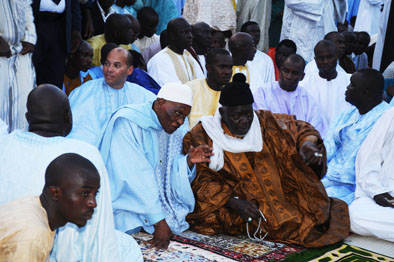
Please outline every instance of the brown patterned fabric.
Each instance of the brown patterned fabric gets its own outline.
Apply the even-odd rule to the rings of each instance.
[[[256,111],[260,121],[263,139],[263,150],[259,152],[235,153],[225,152],[224,156],[225,166],[218,172],[210,169],[207,164],[197,164],[197,178],[192,182],[192,187],[196,200],[195,210],[187,218],[192,230],[204,234],[210,235],[220,233],[235,235],[246,233],[245,221],[237,214],[225,206],[230,197],[237,196],[241,199],[253,200],[268,220],[262,224],[268,234],[267,239],[288,243],[298,244],[308,247],[318,247],[335,243],[343,239],[349,234],[350,224],[348,210],[346,203],[338,199],[329,198],[319,178],[325,174],[327,166],[311,167],[304,164],[299,155],[298,150],[308,136],[313,135],[319,137],[319,148],[325,148],[317,131],[309,123],[294,120],[293,116],[274,114],[268,111]],[[212,146],[212,141],[199,122],[185,137],[183,143],[185,152],[191,145],[196,146],[206,144]],[[254,232],[258,226],[255,219],[250,227],[250,231]],[[326,154],[323,161],[326,162]]]

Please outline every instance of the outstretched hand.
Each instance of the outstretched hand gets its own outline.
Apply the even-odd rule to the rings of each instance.
[[[165,218],[154,225],[155,230],[153,235],[154,235],[152,239],[147,242],[151,244],[150,248],[162,249],[167,249],[168,246],[171,238],[173,234],[171,230],[165,220]]]
[[[307,165],[321,165],[323,162],[323,151],[318,148],[316,144],[308,140],[306,140],[299,150],[299,154],[303,160]]]
[[[210,158],[213,154],[212,152],[213,148],[212,148],[207,145],[201,145],[195,148],[192,145],[189,149],[187,158],[187,162],[189,166],[189,168],[192,168],[193,165],[199,163],[210,162]]]
[[[385,207],[390,207],[394,208],[394,197],[393,197],[388,193],[383,193],[381,194],[375,195],[374,198],[375,202],[379,205]]]

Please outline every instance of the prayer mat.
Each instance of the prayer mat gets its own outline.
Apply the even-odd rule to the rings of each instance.
[[[334,245],[330,246],[321,248],[313,249],[309,249],[299,253],[290,256],[285,259],[284,262],[305,262],[309,261],[318,262],[387,262],[394,262],[394,258],[375,253],[358,247],[347,245],[348,244],[339,243],[335,249]],[[334,247],[334,249],[331,248]]]
[[[187,231],[178,235],[174,235],[167,251],[158,251],[148,248],[149,245],[144,242],[152,238],[152,236],[145,233],[132,234],[133,236],[140,245],[142,252],[145,261],[201,261],[207,262],[214,261],[233,261],[260,262],[279,261],[284,259],[290,255],[306,249],[302,247],[294,245],[289,245],[267,241],[255,241],[251,240],[246,237],[235,237],[224,235],[207,236],[189,231]]]

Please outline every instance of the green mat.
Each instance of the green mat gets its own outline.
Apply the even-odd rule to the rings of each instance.
[[[390,262],[394,262],[394,258],[389,257],[379,254],[357,247],[352,246],[342,243],[337,244],[321,248],[313,249],[309,249],[289,256],[283,261],[288,262],[305,262],[309,261],[324,262],[384,262],[388,261]]]

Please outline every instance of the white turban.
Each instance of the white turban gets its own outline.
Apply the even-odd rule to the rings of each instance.
[[[191,88],[183,84],[177,83],[166,83],[160,90],[157,95],[157,98],[161,98],[170,101],[185,104],[191,106],[192,106],[193,103],[192,92]]]

